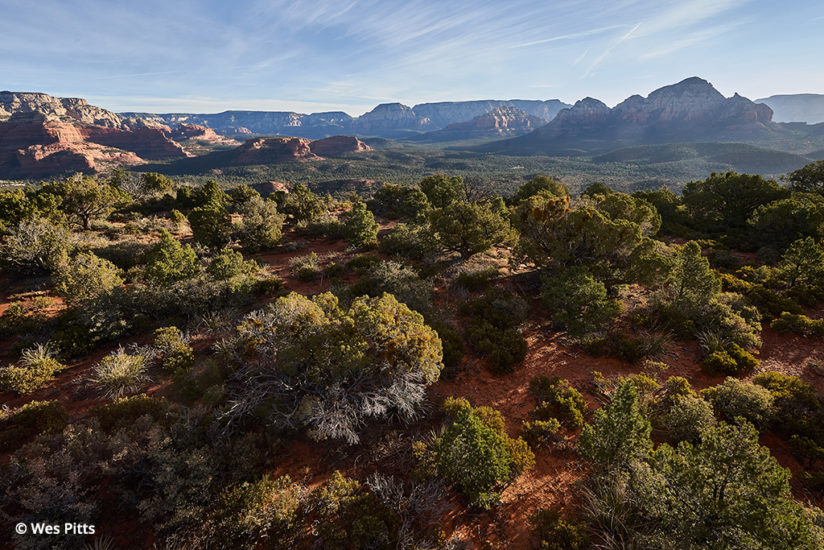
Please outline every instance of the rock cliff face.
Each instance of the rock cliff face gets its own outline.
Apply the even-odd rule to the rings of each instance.
[[[261,164],[276,163],[288,161],[298,161],[313,160],[319,158],[310,148],[310,141],[304,138],[257,138],[248,140],[236,150],[232,151],[234,163],[239,164]]]
[[[429,118],[435,126],[442,128],[454,123],[466,122],[502,107],[512,107],[532,116],[548,121],[554,118],[561,110],[571,106],[556,99],[544,101],[538,100],[519,100],[489,100],[429,103],[415,105],[412,110],[420,117]]]
[[[309,145],[311,151],[318,156],[335,156],[347,153],[353,153],[372,150],[372,148],[353,136],[333,136],[333,137],[312,141]]]
[[[467,122],[452,123],[444,129],[426,133],[415,139],[424,142],[437,142],[463,140],[482,139],[523,135],[545,125],[548,121],[544,119],[529,115],[521,110],[510,106],[496,107],[489,112],[478,116]]]
[[[37,93],[0,92],[0,179],[9,177],[22,178],[40,177],[76,171],[91,172],[105,169],[116,164],[139,164],[145,159],[179,158],[186,155],[181,147],[166,136],[171,130],[166,126],[157,122],[125,117],[89,104],[84,100],[77,98],[59,98]]]
[[[811,124],[815,124],[824,122],[824,94],[788,94],[786,95],[776,95],[761,99],[754,100],[758,103],[762,103],[768,105],[774,112],[774,120],[777,122],[805,122]]]
[[[428,118],[418,116],[411,107],[398,103],[380,104],[369,112],[364,114],[356,119],[353,124],[353,130],[359,135],[375,135],[390,136],[401,131],[434,129],[434,124]]]
[[[633,95],[611,109],[598,100],[587,98],[577,102],[572,108],[563,110],[548,124],[525,136],[481,146],[480,150],[528,154],[569,154],[604,151],[625,146],[685,142],[722,142],[739,141],[747,143],[759,143],[784,130],[771,121],[772,111],[768,106],[755,103],[737,94],[727,99],[708,82],[695,76],[676,84],[655,90],[645,98],[639,95]]]

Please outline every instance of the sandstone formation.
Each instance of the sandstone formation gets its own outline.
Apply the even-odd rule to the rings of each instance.
[[[310,141],[304,138],[254,138],[247,141],[238,148],[232,151],[234,164],[264,164],[291,161],[303,161],[316,159],[320,157],[312,152],[310,146]]]
[[[335,156],[347,153],[353,153],[372,150],[373,149],[354,136],[333,136],[333,137],[312,141],[309,145],[312,152],[319,156]]]
[[[415,138],[417,141],[434,142],[496,138],[522,135],[532,131],[546,124],[547,120],[530,115],[519,109],[509,106],[501,106],[474,118],[470,121],[449,124],[446,128],[432,132],[428,132]]]
[[[168,137],[169,127],[156,122],[126,117],[89,104],[82,98],[56,98],[46,94],[34,93],[0,92],[0,178],[25,178],[42,177],[76,171],[92,172],[106,169],[114,165],[143,163],[143,159],[179,158],[185,156],[183,149]]]

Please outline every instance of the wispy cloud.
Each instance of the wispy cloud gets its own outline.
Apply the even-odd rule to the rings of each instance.
[[[619,37],[608,46],[589,66],[584,76],[589,76],[594,70],[600,64],[619,46],[628,39],[641,27],[641,23],[638,23],[624,34]]]

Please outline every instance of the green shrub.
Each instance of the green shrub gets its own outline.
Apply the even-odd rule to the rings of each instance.
[[[27,394],[41,387],[66,367],[54,358],[54,351],[47,345],[39,344],[22,352],[20,366],[9,366],[0,371],[0,387],[7,391],[12,391],[19,394]]]
[[[81,252],[70,259],[68,263],[60,267],[54,278],[54,284],[55,292],[62,297],[71,305],[76,305],[103,295],[108,295],[116,288],[120,287],[123,282],[118,268],[109,261],[102,259],[91,253]]]
[[[160,241],[149,250],[146,255],[146,262],[145,275],[148,280],[155,283],[165,284],[194,276],[198,271],[198,260],[196,254],[190,245],[183,245],[167,231],[161,231]]]
[[[444,369],[442,373],[442,377],[448,378],[455,373],[455,369],[460,365],[464,355],[464,350],[463,339],[454,326],[446,322],[434,321],[429,321],[429,326],[437,332],[442,344]]]
[[[94,338],[87,326],[80,324],[70,324],[63,328],[59,328],[54,333],[52,340],[59,352],[59,357],[64,360],[78,357],[84,355],[93,349],[94,345]]]
[[[759,362],[754,356],[742,348],[737,344],[733,343],[709,354],[702,362],[701,366],[704,371],[710,374],[722,374],[734,376],[744,374],[751,371],[758,366]]]
[[[497,374],[512,372],[517,365],[523,362],[528,350],[527,343],[516,327],[526,318],[527,306],[523,299],[497,291],[489,291],[484,297],[464,303],[460,308],[461,314],[468,317],[466,324],[466,338],[479,354],[489,357],[489,368]]]
[[[114,402],[93,407],[90,412],[91,416],[97,419],[102,429],[108,433],[119,429],[127,428],[134,424],[140,417],[148,415],[156,422],[163,421],[169,407],[165,399],[152,397],[145,394],[140,394],[133,396],[118,398]]]
[[[32,401],[15,410],[1,423],[3,430],[0,434],[0,444],[7,451],[18,447],[26,441],[41,433],[53,433],[60,432],[66,426],[68,419],[68,414],[64,406],[57,401]]]
[[[534,465],[534,456],[523,439],[511,439],[505,432],[503,419],[499,412],[487,407],[472,408],[466,400],[448,399],[443,406],[452,419],[452,423],[432,442],[431,449],[438,473],[458,487],[468,498],[473,507],[488,509],[497,502],[504,484],[516,475]]]
[[[605,331],[622,310],[618,300],[608,298],[606,288],[602,282],[595,279],[585,267],[571,267],[552,277],[545,277],[542,282],[541,293],[544,302],[551,311],[553,322],[567,329],[574,337]]]
[[[348,261],[346,265],[347,268],[352,270],[359,274],[362,274],[367,272],[383,261],[383,260],[380,256],[373,254],[358,254]]]
[[[326,265],[323,271],[325,276],[329,278],[333,278],[340,277],[344,273],[345,269],[343,265],[333,262]]]
[[[122,347],[105,357],[93,368],[89,380],[102,396],[113,399],[122,397],[126,394],[135,392],[149,380],[146,372],[148,368],[146,357],[141,354],[129,354]]]
[[[207,273],[217,280],[228,280],[234,277],[246,275],[246,276],[255,274],[260,269],[257,263],[253,260],[245,261],[241,252],[232,249],[224,248],[213,258],[206,270]]]
[[[539,420],[547,420],[558,417],[565,427],[575,430],[583,426],[584,418],[587,408],[582,394],[576,389],[571,386],[568,380],[555,377],[551,379],[545,376],[539,376],[531,380],[529,385],[530,391],[537,399],[539,404],[536,408],[534,414]]]
[[[290,259],[290,268],[294,277],[301,281],[306,282],[314,280],[320,276],[319,258],[316,253],[313,252],[307,255],[297,257]]]
[[[560,422],[555,418],[550,418],[545,420],[524,421],[523,426],[522,436],[532,447],[547,446],[559,440]]]
[[[347,243],[357,247],[371,247],[377,244],[378,225],[375,220],[374,215],[367,208],[366,204],[360,200],[356,200],[352,205],[351,209],[346,216],[343,228],[344,237]]]
[[[379,296],[385,292],[394,295],[397,299],[416,311],[425,312],[429,310],[432,291],[432,285],[423,279],[410,267],[395,261],[389,261],[379,263],[369,268],[351,288],[351,293],[355,296],[367,295],[372,296]]]
[[[183,213],[176,209],[172,209],[170,213],[170,218],[173,223],[178,227],[182,227],[188,221],[186,217]]]
[[[692,394],[676,394],[666,396],[669,402],[668,410],[656,419],[656,425],[661,427],[667,440],[673,444],[685,441],[693,443],[699,442],[701,435],[706,429],[715,426],[717,422],[711,406],[707,401]]]
[[[819,337],[824,337],[824,319],[812,319],[802,314],[795,314],[787,312],[783,312],[778,319],[772,320],[771,327],[778,332],[783,333],[793,332],[808,337],[812,336]]]
[[[242,222],[238,231],[238,238],[245,251],[254,252],[263,249],[275,247],[281,241],[284,216],[279,213],[275,203],[253,195],[238,206],[238,210],[242,216]]]
[[[562,518],[557,510],[539,509],[528,519],[535,530],[540,542],[539,550],[583,550],[590,547],[586,523]]]
[[[317,196],[304,185],[298,184],[284,198],[279,207],[280,211],[290,217],[296,222],[312,220],[326,211],[326,205],[323,198]]]
[[[421,190],[417,188],[385,183],[375,192],[373,199],[375,211],[391,219],[403,218],[408,219],[414,219],[426,213],[430,206],[427,197]]]
[[[717,413],[725,420],[729,422],[736,422],[739,417],[747,420],[760,430],[764,430],[772,420],[774,412],[773,396],[770,391],[758,385],[732,378],[727,378],[723,384],[703,390],[700,395],[710,402]]]
[[[210,201],[193,209],[189,216],[189,222],[195,242],[209,248],[217,249],[224,246],[228,243],[232,227],[230,214],[222,204],[216,201]]]
[[[498,269],[494,267],[490,267],[470,272],[466,271],[460,272],[455,278],[454,283],[458,286],[466,289],[470,291],[486,290],[490,285],[492,279],[498,277],[499,273]]]
[[[159,353],[162,367],[165,371],[171,373],[186,372],[190,370],[194,364],[194,352],[187,342],[178,328],[173,326],[156,329],[154,333],[153,345]]]
[[[44,219],[31,219],[22,221],[10,230],[0,245],[0,260],[6,268],[17,273],[28,274],[50,273],[56,271],[58,267],[66,262],[73,247],[71,233],[63,226]]]
[[[422,260],[432,249],[433,244],[431,233],[425,225],[400,223],[380,239],[378,248],[381,253],[392,256],[396,256],[413,260]]]

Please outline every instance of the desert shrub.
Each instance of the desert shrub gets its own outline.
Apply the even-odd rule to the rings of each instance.
[[[397,543],[401,520],[397,513],[381,502],[368,488],[355,480],[344,477],[336,471],[327,482],[311,493],[309,506],[316,512],[317,517],[313,524],[317,534],[317,542],[325,548],[338,549],[361,548],[393,548]]]
[[[77,253],[64,265],[59,268],[54,279],[54,285],[56,293],[61,296],[71,305],[76,305],[112,292],[116,288],[121,286],[123,282],[118,269],[110,262],[90,253]]]
[[[178,228],[182,227],[189,221],[183,213],[176,209],[171,209],[169,217],[173,224]]]
[[[219,248],[224,246],[228,243],[232,227],[229,213],[221,202],[211,200],[192,210],[188,218],[195,242],[209,248]]]
[[[553,322],[569,331],[572,335],[579,336],[603,331],[611,324],[621,311],[621,303],[617,300],[608,298],[606,287],[592,276],[586,268],[582,267],[569,268],[554,276],[542,278],[541,294],[544,302],[551,311]]]
[[[288,216],[295,222],[306,221],[310,221],[321,214],[326,211],[326,205],[323,198],[317,196],[304,185],[298,184],[284,198],[279,206],[279,210]]]
[[[329,278],[333,278],[340,277],[345,271],[344,265],[332,262],[326,265],[323,270],[324,276]]]
[[[129,240],[111,243],[105,246],[94,248],[93,251],[99,258],[106,260],[123,270],[128,270],[144,263],[147,252],[152,248],[151,244]]]
[[[538,175],[533,178],[522,184],[521,184],[512,198],[512,202],[516,204],[540,193],[547,193],[559,197],[564,196],[569,197],[570,193],[567,187],[553,178],[542,175]]]
[[[316,253],[313,252],[307,255],[295,257],[290,260],[290,268],[293,276],[301,281],[307,282],[316,279],[320,274],[319,259]]]
[[[374,210],[379,213],[391,219],[396,219],[400,218],[412,220],[426,213],[430,206],[426,195],[417,188],[385,183],[375,193],[373,197]]]
[[[441,342],[436,333],[424,323],[423,318],[388,294],[375,298],[363,297],[355,299],[347,310],[342,309],[331,293],[320,294],[311,300],[298,294],[290,293],[261,310],[252,313],[238,326],[235,335],[222,344],[235,371],[228,386],[233,399],[225,416],[227,422],[240,422],[255,414],[277,429],[306,429],[314,439],[342,439],[354,444],[358,439],[358,428],[369,418],[380,418],[392,413],[404,418],[414,418],[423,399],[426,386],[437,380],[443,366]]]
[[[90,412],[92,417],[96,418],[102,430],[109,432],[115,430],[127,428],[135,423],[139,417],[150,416],[154,422],[161,422],[167,414],[169,406],[165,399],[153,397],[145,394],[117,398],[114,402],[93,407]]]
[[[751,371],[759,365],[758,360],[751,354],[737,344],[733,343],[710,353],[701,363],[702,369],[709,374],[723,374],[733,376],[745,374]]]
[[[346,265],[347,268],[352,270],[359,274],[364,274],[384,261],[377,254],[358,254],[348,261]]]
[[[258,194],[240,203],[238,209],[242,216],[242,222],[238,231],[238,239],[242,247],[249,252],[255,252],[262,249],[275,247],[281,241],[284,216],[279,213],[275,202],[263,200]]]
[[[540,550],[583,550],[590,547],[586,524],[582,522],[563,518],[558,511],[549,509],[539,509],[529,519],[538,537]]]
[[[499,274],[498,268],[490,267],[474,271],[463,271],[457,274],[454,280],[454,284],[470,291],[474,291],[485,290],[490,286],[492,279],[497,278]]]
[[[36,332],[49,322],[43,310],[53,303],[51,300],[41,296],[27,302],[21,300],[17,300],[10,302],[7,308],[0,317],[0,330],[6,333],[15,333],[22,334]]]
[[[783,250],[793,242],[808,237],[820,238],[822,234],[822,222],[824,222],[824,198],[817,194],[799,193],[793,193],[790,197],[772,201],[757,208],[747,222],[749,233],[760,246]]]
[[[367,208],[366,204],[359,200],[352,202],[351,210],[346,214],[343,229],[343,234],[345,239],[348,244],[358,247],[370,247],[377,244],[378,225],[375,220],[373,214]]]
[[[824,320],[820,319],[812,319],[802,314],[795,314],[787,312],[782,312],[780,317],[772,321],[771,327],[781,333],[786,333],[793,332],[808,337],[812,336],[819,337],[824,337]]]
[[[710,427],[715,426],[717,422],[711,405],[705,400],[692,394],[677,394],[667,397],[670,401],[669,407],[660,417],[656,418],[656,426],[661,428],[668,441],[675,444],[685,440],[696,444],[700,439],[701,434]]]
[[[146,253],[146,260],[145,277],[151,282],[163,284],[188,278],[196,274],[199,269],[197,255],[189,245],[183,245],[168,232],[162,230],[159,241]]]
[[[528,350],[526,342],[516,327],[526,318],[527,306],[523,299],[497,291],[489,291],[481,298],[461,304],[460,310],[463,316],[468,317],[466,324],[466,337],[476,352],[489,357],[489,367],[494,373],[502,374],[510,372],[525,359]]]
[[[310,220],[299,221],[295,226],[295,232],[301,236],[314,237],[326,237],[334,239],[340,239],[345,238],[345,225],[336,214],[329,212],[324,212]]]
[[[89,176],[83,176],[79,174],[66,179],[48,183],[41,188],[41,192],[51,194],[61,198],[60,209],[66,213],[72,221],[78,224],[84,229],[88,230],[93,220],[105,218],[113,211],[118,203],[126,202],[129,198],[123,191],[106,181]]]
[[[249,276],[254,274],[260,269],[257,263],[253,260],[245,261],[241,252],[227,248],[224,248],[212,259],[206,271],[210,276],[217,280],[225,281],[240,276]]]
[[[568,380],[556,377],[552,378],[540,376],[531,380],[529,385],[530,391],[536,397],[538,404],[533,414],[540,420],[548,420],[552,418],[558,418],[565,427],[574,430],[583,426],[584,416],[587,410],[586,403],[581,393],[570,385]]]
[[[512,239],[512,231],[507,212],[493,201],[481,203],[453,202],[447,206],[430,211],[429,226],[435,242],[440,249],[449,252],[457,252],[463,260]]]
[[[15,410],[1,422],[3,430],[0,434],[0,444],[7,450],[15,449],[27,440],[41,433],[52,433],[62,431],[68,420],[68,414],[64,406],[57,401],[31,401]]]
[[[149,379],[147,374],[148,366],[147,357],[143,354],[129,354],[122,347],[103,358],[92,370],[89,381],[102,396],[112,399],[120,398],[127,394],[137,392]]]
[[[400,302],[404,303],[412,309],[421,312],[425,312],[429,309],[432,291],[432,285],[419,277],[415,270],[398,262],[390,261],[379,263],[370,268],[350,289],[353,295],[358,296],[364,295],[379,296],[385,292],[394,295]]]
[[[178,328],[173,326],[156,329],[154,333],[153,345],[158,352],[162,367],[167,372],[172,373],[185,372],[190,370],[194,364],[194,352]]]
[[[422,260],[432,247],[432,236],[426,225],[399,223],[387,234],[380,239],[378,247],[380,252],[388,255],[406,258],[413,260]]]
[[[439,475],[446,478],[465,494],[473,507],[488,509],[496,503],[505,484],[513,477],[534,465],[534,456],[524,440],[510,438],[505,432],[503,419],[499,412],[487,407],[474,408],[465,400],[448,399],[443,406],[452,421],[432,443],[430,448]]]
[[[39,388],[50,380],[65,367],[54,358],[55,352],[50,346],[39,344],[34,347],[27,349],[22,352],[19,366],[12,365],[0,370],[0,387],[7,391],[12,391],[19,394],[27,394]]]
[[[706,389],[701,392],[702,397],[711,403],[717,413],[725,420],[729,422],[736,422],[739,417],[744,418],[760,430],[764,430],[772,420],[774,409],[773,403],[774,399],[770,391],[758,385],[732,378],[727,378],[723,384]]]
[[[450,177],[443,174],[436,174],[425,178],[417,185],[427,198],[429,203],[435,208],[443,208],[457,201],[461,201],[466,200],[466,190],[464,184],[463,178],[458,176]]]
[[[523,421],[522,437],[533,447],[548,446],[559,440],[561,425],[558,419],[550,417],[546,420],[541,420]]]
[[[464,355],[464,350],[463,339],[454,326],[448,323],[439,321],[428,321],[428,325],[437,332],[442,344],[444,369],[441,375],[446,378],[455,373],[455,369],[460,365]]]
[[[214,530],[215,536],[213,541],[226,547],[243,548],[254,548],[260,545],[264,547],[283,548],[294,547],[302,533],[306,489],[295,483],[287,475],[276,478],[265,476],[254,483],[245,482],[228,488],[222,492],[212,515],[215,523]]]
[[[95,342],[94,336],[86,325],[69,323],[56,329],[51,340],[51,341],[59,351],[58,356],[64,360],[70,359],[84,355],[93,349]]]
[[[73,247],[71,233],[63,226],[44,219],[31,219],[22,221],[10,230],[0,246],[0,258],[4,267],[11,271],[23,274],[36,274],[45,272],[49,273],[57,270],[59,266],[66,262]]]

